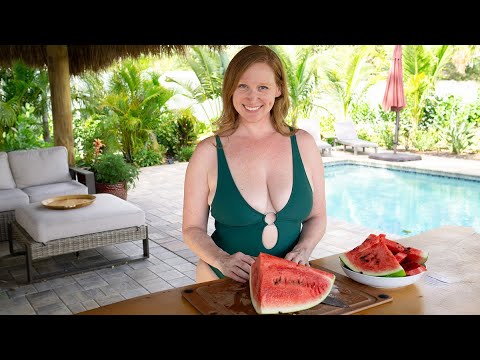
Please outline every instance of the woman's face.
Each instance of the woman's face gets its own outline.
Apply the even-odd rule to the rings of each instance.
[[[281,96],[281,89],[276,85],[274,73],[270,66],[264,63],[255,63],[248,68],[241,77],[233,94],[233,103],[234,107],[240,116],[240,121],[245,121],[251,123],[259,122],[266,119],[270,121],[270,111],[274,104],[276,97]]]

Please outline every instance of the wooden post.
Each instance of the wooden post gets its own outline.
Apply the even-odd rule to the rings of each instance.
[[[50,87],[53,121],[54,145],[61,145],[66,147],[68,152],[68,160],[70,167],[75,164],[73,133],[70,84],[70,76],[68,58],[68,49],[66,45],[47,45],[48,69]]]

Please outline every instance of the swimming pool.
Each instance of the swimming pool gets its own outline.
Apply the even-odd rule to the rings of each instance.
[[[351,164],[340,165],[334,164],[325,164],[325,179],[327,210],[327,215],[365,226],[369,228],[378,229],[390,234],[405,236],[414,235],[427,230],[444,225],[470,226],[480,233],[480,181],[476,181],[433,175]]]

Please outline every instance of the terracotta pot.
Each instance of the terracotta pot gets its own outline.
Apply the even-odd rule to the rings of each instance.
[[[126,182],[123,182],[115,184],[107,184],[95,182],[96,188],[96,192],[99,193],[107,193],[112,194],[124,200],[127,200],[127,195]]]

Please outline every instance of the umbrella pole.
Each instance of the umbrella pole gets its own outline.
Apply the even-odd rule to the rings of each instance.
[[[396,120],[395,131],[394,148],[394,154],[398,153],[397,152],[398,139],[399,125],[399,112],[397,109],[396,114]]]

